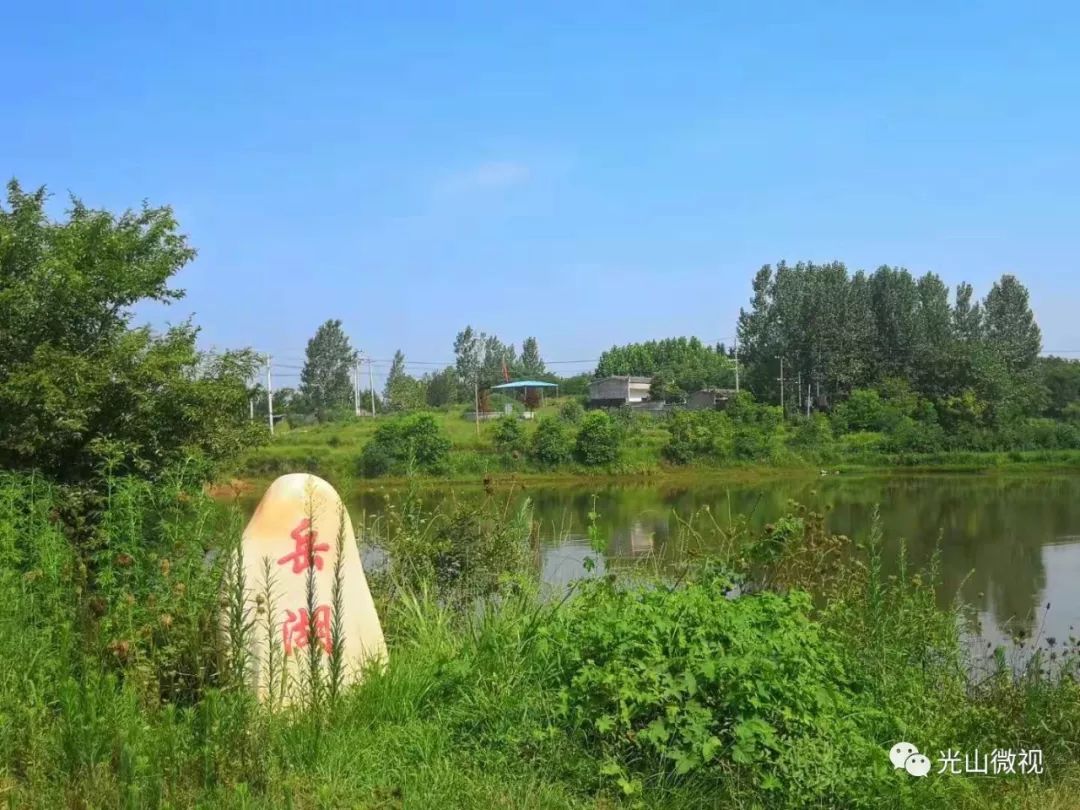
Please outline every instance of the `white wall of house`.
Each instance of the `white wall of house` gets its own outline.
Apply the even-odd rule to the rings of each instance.
[[[632,403],[635,402],[640,402],[648,398],[649,395],[651,382],[642,382],[630,381],[628,384],[628,401]]]
[[[651,379],[640,377],[615,376],[593,381],[589,385],[589,396],[592,401],[605,401],[640,402],[648,398]]]

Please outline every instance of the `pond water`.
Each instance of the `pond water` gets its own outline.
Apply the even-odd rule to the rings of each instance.
[[[792,500],[825,513],[828,529],[857,538],[867,536],[875,507],[880,511],[887,560],[896,560],[902,537],[912,565],[924,565],[940,545],[943,603],[959,597],[978,611],[981,638],[998,644],[1020,631],[1029,636],[1066,641],[1080,625],[1080,476],[1073,474],[960,475],[942,474],[870,476],[833,475],[779,479],[746,484],[711,481],[622,485],[531,486],[499,497],[532,500],[541,538],[540,566],[544,580],[555,585],[585,576],[585,558],[594,556],[586,534],[589,512],[595,508],[606,547],[599,569],[645,560],[661,566],[677,562],[682,548],[680,522],[707,505],[720,524],[741,513],[759,527],[786,513]],[[351,506],[371,519],[385,510],[385,493],[371,492],[354,496]],[[433,501],[447,493],[432,493]]]

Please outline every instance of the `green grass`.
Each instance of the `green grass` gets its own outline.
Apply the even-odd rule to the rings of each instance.
[[[133,481],[112,481],[105,511],[77,532],[57,519],[64,494],[31,479],[1,476],[0,486],[0,758],[0,798],[10,807],[462,808],[667,807],[1066,807],[1080,782],[1080,693],[1073,642],[1046,650],[1018,675],[1009,668],[974,670],[959,636],[961,615],[936,607],[934,570],[882,576],[880,530],[861,549],[824,531],[822,517],[800,509],[756,533],[743,524],[722,530],[704,512],[687,521],[683,542],[715,549],[665,580],[645,569],[580,583],[570,595],[537,592],[520,523],[528,513],[504,514],[498,499],[443,514],[423,514],[413,501],[399,503],[385,537],[392,568],[371,574],[390,649],[390,666],[336,697],[322,689],[291,709],[269,711],[255,702],[217,629],[236,605],[222,599],[223,562],[239,530],[238,516],[172,480],[153,487]],[[900,738],[927,748],[1039,747],[1047,757],[1044,777],[913,779],[887,765],[886,749]],[[748,578],[754,592],[729,600],[729,585]]]
[[[552,481],[604,477],[707,475],[761,475],[822,468],[858,471],[897,468],[945,471],[997,471],[1009,469],[1051,469],[1080,467],[1080,450],[1027,450],[1006,452],[944,451],[933,453],[888,453],[880,450],[883,434],[861,433],[845,435],[826,448],[797,449],[786,445],[791,430],[780,427],[771,458],[723,461],[699,459],[688,465],[674,465],[664,460],[663,450],[670,436],[663,420],[645,416],[635,417],[623,440],[619,460],[613,465],[589,468],[573,461],[553,468],[538,466],[523,458],[514,459],[498,452],[493,442],[496,421],[475,424],[464,419],[460,407],[434,413],[437,424],[452,441],[448,469],[438,480],[477,481],[483,478],[510,477]],[[247,453],[236,465],[232,477],[248,481],[268,481],[284,473],[301,471],[316,474],[342,487],[365,483],[361,467],[362,450],[380,424],[395,417],[381,416],[292,429],[281,425],[272,442]],[[549,400],[537,416],[556,415],[565,399]],[[402,480],[389,477],[376,479],[380,485]],[[527,435],[533,430],[533,422],[527,426]],[[421,480],[432,476],[409,476]]]
[[[460,406],[434,413],[435,419],[452,443],[449,474],[440,477],[460,480],[473,479],[487,475],[513,474],[539,477],[623,474],[654,471],[660,469],[660,452],[667,440],[667,431],[655,420],[639,419],[639,428],[625,445],[619,462],[615,467],[598,470],[571,464],[555,469],[536,468],[521,460],[508,459],[498,452],[493,441],[496,424],[494,420],[476,424],[464,418]],[[379,424],[393,416],[380,416],[291,429],[281,425],[269,444],[251,451],[239,460],[234,473],[237,478],[260,480],[299,470],[319,475],[332,481],[361,479],[361,456],[364,445],[372,438]],[[537,418],[557,415],[560,407],[568,398],[550,399],[537,412]],[[530,434],[535,421],[528,426]]]

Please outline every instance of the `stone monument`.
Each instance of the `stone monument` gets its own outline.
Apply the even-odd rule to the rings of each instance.
[[[340,496],[328,482],[310,474],[290,474],[275,479],[261,499],[243,534],[242,547],[245,598],[251,625],[245,633],[248,672],[261,698],[286,703],[294,702],[314,676],[324,684],[335,678],[339,687],[357,682],[368,667],[381,665],[388,657],[383,634],[363,568],[351,522]]]

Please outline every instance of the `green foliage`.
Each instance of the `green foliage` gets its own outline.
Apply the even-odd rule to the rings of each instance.
[[[1043,415],[1053,418],[1064,418],[1071,408],[1076,411],[1076,406],[1080,405],[1080,360],[1073,360],[1056,357],[1047,357],[1039,359],[1038,368],[1041,383],[1046,392],[1046,397]]]
[[[589,383],[593,380],[593,375],[588,373],[582,373],[570,377],[562,378],[557,378],[553,381],[557,382],[560,386],[559,393],[564,396],[586,397],[589,392]]]
[[[562,420],[552,417],[545,416],[537,420],[536,428],[533,434],[529,450],[529,454],[532,459],[541,465],[550,467],[565,463],[571,459],[574,446],[573,436]]]
[[[515,415],[508,415],[499,419],[496,423],[493,435],[493,443],[498,451],[507,455],[525,452],[527,445],[527,437],[524,422]]]
[[[531,529],[531,508],[527,498],[513,513],[490,497],[478,503],[454,502],[446,509],[426,510],[417,495],[411,492],[388,509],[388,523],[380,544],[384,549],[390,562],[387,574],[393,587],[415,593],[427,593],[442,601],[462,606],[498,594],[524,574],[530,557],[528,539]]]
[[[579,462],[587,466],[601,466],[613,464],[619,458],[621,438],[619,428],[605,411],[591,411],[582,418],[574,448],[574,455]]]
[[[790,440],[792,446],[800,449],[823,450],[830,448],[834,440],[832,423],[826,415],[821,413],[813,413],[810,417],[799,418]]]
[[[734,387],[734,361],[718,346],[706,345],[697,338],[680,337],[613,347],[601,354],[595,373],[597,378],[615,375],[661,375],[665,380],[664,396],[699,390],[708,387]]]
[[[882,431],[894,425],[900,415],[884,401],[877,390],[867,389],[856,389],[849,397],[835,408],[833,414],[833,423],[839,432]]]
[[[438,474],[447,471],[451,443],[449,439],[431,414],[419,413],[388,420],[379,424],[372,438],[364,447],[362,455],[362,470],[364,475],[374,477],[390,474],[401,475],[415,471],[431,474]]]
[[[57,493],[37,479],[0,476],[0,765],[6,802],[17,807],[285,807],[304,800],[328,807],[395,806],[402,801],[440,807],[559,807],[640,806],[973,808],[987,806],[1069,806],[1080,721],[1080,695],[1073,656],[1062,648],[1052,675],[1038,656],[1018,677],[1008,668],[969,679],[957,615],[936,605],[934,571],[883,576],[879,529],[860,548],[824,532],[823,518],[800,509],[757,532],[739,522],[709,543],[718,556],[685,569],[678,577],[609,575],[577,585],[572,597],[556,601],[530,587],[529,507],[511,511],[493,499],[429,511],[410,495],[363,535],[382,539],[390,571],[370,571],[390,649],[389,665],[346,691],[334,686],[332,660],[318,694],[282,710],[257,703],[246,685],[236,630],[262,626],[243,609],[231,560],[241,520],[176,479],[155,486],[114,479],[100,525],[106,544],[84,565],[56,519]],[[945,743],[964,752],[998,739],[1044,750],[1049,779],[911,779],[888,764],[887,745],[898,739]],[[588,533],[594,549],[605,545],[594,517]]]
[[[853,738],[854,726],[845,719],[854,708],[842,652],[810,619],[811,600],[797,592],[730,599],[731,578],[710,573],[686,588],[620,589],[603,580],[584,586],[563,617],[549,628],[547,642],[557,653],[561,716],[618,763],[632,762],[635,772],[678,778],[716,769],[752,783],[766,795],[775,791],[792,798],[806,788],[790,779],[799,768],[786,757],[804,746],[815,749],[827,761],[854,748],[864,761],[875,747],[868,739]],[[627,787],[630,783],[620,765],[610,769]]]
[[[948,428],[954,431],[978,427],[984,424],[987,418],[988,410],[987,404],[979,398],[975,391],[969,388],[946,398],[939,404],[939,410],[942,423]]]
[[[454,367],[447,367],[441,371],[427,374],[421,379],[421,384],[424,388],[426,404],[432,407],[440,407],[461,401],[461,390]]]
[[[885,266],[868,275],[860,271],[850,276],[843,264],[783,263],[761,268],[754,280],[751,308],[740,313],[739,336],[749,387],[761,398],[776,402],[779,396],[780,357],[785,358],[784,379],[809,381],[826,402],[840,402],[859,389],[884,388],[889,379],[909,380],[914,392],[938,406],[970,389],[985,406],[988,421],[996,427],[1034,413],[1041,408],[1043,391],[1036,370],[1042,338],[1028,303],[1028,291],[1013,276],[1002,276],[982,302],[974,302],[971,285],[959,284],[951,307],[947,287],[931,272],[917,279],[904,269]],[[847,430],[865,429],[864,413]]]
[[[938,424],[917,421],[909,416],[902,416],[893,426],[883,445],[886,451],[900,453],[931,453],[942,449],[945,445],[945,439],[944,432]]]
[[[687,464],[710,455],[715,448],[718,418],[713,412],[703,411],[678,411],[672,414],[667,424],[670,437],[662,452],[664,459],[676,464]]]
[[[527,337],[522,345],[522,351],[518,363],[518,370],[525,376],[531,378],[535,378],[546,373],[545,365],[540,355],[538,343],[535,337]]]
[[[197,328],[186,322],[157,335],[147,328],[131,328],[132,306],[145,301],[172,302],[183,295],[167,283],[194,255],[169,209],[145,207],[118,215],[90,209],[74,198],[65,221],[51,221],[45,214],[45,190],[25,194],[13,180],[8,187],[8,207],[0,206],[0,466],[10,469],[35,469],[70,485],[95,480],[102,468],[154,477],[176,464],[189,463],[209,479],[228,458],[262,440],[263,428],[248,421],[248,383],[258,359],[249,351],[203,354],[196,349]]]
[[[772,437],[766,432],[758,428],[746,426],[736,428],[732,436],[731,445],[731,454],[734,459],[742,461],[766,460],[771,456]]]
[[[650,400],[659,402],[674,403],[681,403],[685,401],[687,392],[676,383],[669,372],[661,370],[653,375],[649,391]]]
[[[405,370],[405,356],[399,349],[395,354],[386,381],[383,397],[387,410],[396,412],[414,410],[422,407],[426,399],[426,393],[422,382],[407,374]]]
[[[339,418],[352,408],[354,395],[352,376],[357,355],[352,348],[339,319],[329,319],[321,325],[307,344],[305,363],[301,372],[300,393],[304,403],[320,420]]]
[[[986,341],[991,350],[1003,359],[1006,370],[1013,375],[1027,374],[1031,371],[1042,348],[1041,333],[1030,308],[1028,292],[1015,276],[1003,275],[999,281],[995,282],[983,305]]]
[[[454,340],[455,368],[463,389],[467,389],[467,395],[462,399],[471,400],[473,385],[478,385],[482,390],[504,381],[504,368],[508,373],[517,367],[517,357],[513,346],[502,343],[497,336],[475,331],[471,326],[467,326]]]
[[[580,423],[585,414],[585,410],[581,400],[574,398],[569,399],[560,406],[559,413],[560,418],[570,424],[576,425]]]

